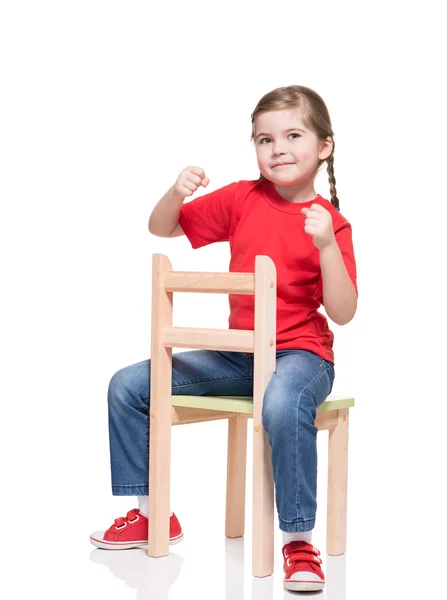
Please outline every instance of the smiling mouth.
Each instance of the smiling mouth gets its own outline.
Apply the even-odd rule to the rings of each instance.
[[[280,163],[273,165],[272,169],[273,168],[279,167],[292,165],[294,163]]]

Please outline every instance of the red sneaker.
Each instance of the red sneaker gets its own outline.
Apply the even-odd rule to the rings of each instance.
[[[294,541],[284,545],[282,550],[284,559],[284,570],[285,574],[284,583],[284,587],[289,590],[296,591],[317,591],[323,589],[325,585],[325,578],[320,566],[323,562],[319,557],[320,553],[315,547],[303,541]]]
[[[99,531],[94,533],[90,536],[90,540],[93,545],[99,548],[108,549],[120,549],[147,548],[148,542],[148,519],[137,509],[131,509],[126,516],[115,519],[114,524],[106,531]],[[174,544],[180,542],[183,537],[181,526],[175,514],[170,517],[170,544]]]

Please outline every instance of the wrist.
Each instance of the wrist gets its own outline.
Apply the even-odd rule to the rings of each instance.
[[[339,248],[337,243],[335,237],[325,245],[320,248],[320,254],[330,255],[334,253],[339,251]]]
[[[186,197],[175,189],[175,185],[173,185],[171,189],[171,196],[172,200],[182,202],[184,201]]]

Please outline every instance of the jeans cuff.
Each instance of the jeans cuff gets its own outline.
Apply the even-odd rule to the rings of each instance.
[[[148,485],[112,485],[112,494],[118,496],[148,496]]]
[[[295,521],[295,522],[287,522],[283,520],[279,517],[279,527],[282,531],[291,533],[300,532],[305,532],[314,529],[316,518]]]

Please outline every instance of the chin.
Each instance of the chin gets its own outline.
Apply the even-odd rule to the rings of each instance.
[[[284,177],[285,178],[280,178],[273,176],[272,177],[268,177],[273,183],[279,186],[293,186],[298,184],[300,182],[296,180],[297,179]]]

